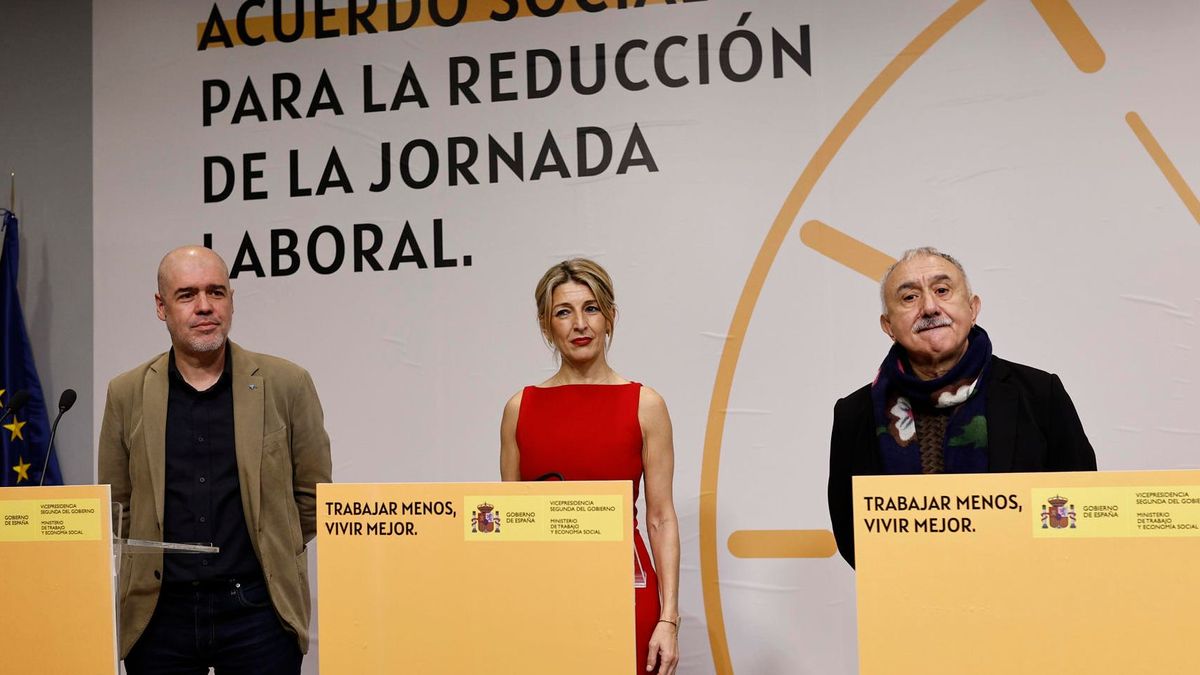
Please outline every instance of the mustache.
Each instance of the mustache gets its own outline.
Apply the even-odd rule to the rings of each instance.
[[[936,315],[934,316],[924,317],[918,320],[913,326],[912,330],[913,334],[940,327],[949,326],[953,323],[952,319],[948,316],[944,315]]]

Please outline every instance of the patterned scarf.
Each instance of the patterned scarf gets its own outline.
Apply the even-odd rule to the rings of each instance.
[[[922,474],[921,448],[918,441],[916,414],[937,415],[936,409],[950,409],[942,448],[945,473],[982,473],[987,471],[988,463],[986,403],[986,389],[993,347],[986,332],[980,326],[973,326],[968,337],[968,347],[963,357],[948,373],[934,380],[921,380],[913,373],[905,349],[895,342],[884,360],[870,391],[885,474]]]

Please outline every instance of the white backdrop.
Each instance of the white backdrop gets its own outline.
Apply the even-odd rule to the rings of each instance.
[[[1059,373],[1073,396],[1103,469],[1197,468],[1194,382],[1200,374],[1195,261],[1200,257],[1200,223],[1125,119],[1135,111],[1184,179],[1200,184],[1196,36],[1200,6],[1186,0],[1135,3],[1077,0],[1072,4],[1105,56],[1101,68],[1079,69],[1032,2],[946,2],[720,0],[421,27],[396,32],[196,49],[213,4],[118,0],[96,4],[94,17],[95,423],[98,428],[107,380],[169,346],[152,309],[155,266],[166,249],[207,236],[231,265],[248,235],[267,275],[237,274],[233,337],[246,347],[290,358],[311,370],[324,403],[338,481],[492,480],[498,477],[498,423],[504,401],[521,386],[542,380],[556,367],[535,326],[532,288],[546,267],[570,255],[594,256],[613,273],[620,314],[610,360],[621,374],[658,388],[670,406],[675,428],[676,498],[682,533],[682,673],[855,673],[854,575],[840,558],[767,560],[734,558],[725,545],[734,530],[828,528],[824,494],[832,403],[870,379],[889,344],[879,329],[875,283],[799,240],[800,227],[815,218],[888,255],[929,243],[952,253],[967,265],[998,355]],[[271,230],[295,230],[302,258],[312,230],[331,225],[346,239],[346,260],[335,273],[271,276]],[[524,92],[528,51],[552,50],[565,65],[560,89],[546,98],[488,101],[490,55],[515,52],[500,90]],[[386,267],[407,220],[429,266],[354,272],[354,223],[374,223],[385,233],[378,259]],[[305,115],[324,69],[343,111],[273,121],[272,74],[292,72],[302,85],[295,106]],[[709,412],[735,310],[753,270],[766,274],[736,359],[728,358],[729,406]],[[763,47],[762,70],[743,83],[721,74],[720,45],[742,21]],[[416,138],[438,147],[442,169],[430,188],[399,186],[399,149]],[[576,127],[603,127],[614,139],[613,165],[596,177],[575,177]],[[314,187],[334,145],[354,192],[289,197],[289,150],[298,150],[300,186]],[[409,63],[429,106],[406,102],[397,111],[363,112],[362,70],[372,64],[376,100],[389,101]],[[773,257],[754,263],[786,198],[807,167],[816,180]],[[481,104],[449,105],[449,66],[456,56],[479,61]],[[473,166],[480,185],[449,184],[447,138],[473,137],[484,154]],[[204,157],[220,155],[237,167],[239,182],[228,200],[204,203]],[[511,153],[515,131],[524,134],[524,181],[505,170],[489,185],[486,152],[489,133]],[[581,46],[584,82],[592,82],[596,43],[606,45],[607,82],[588,97],[570,90],[570,48]],[[785,55],[780,78],[772,75],[772,30],[799,49],[801,24],[808,26],[811,75]],[[919,57],[866,110],[851,105],[900,54]],[[554,135],[572,177],[531,175],[547,131]],[[614,54],[636,38],[650,44],[625,60],[632,78],[649,77],[646,90],[629,92],[614,79]],[[658,169],[615,167],[635,123]],[[716,536],[704,574],[714,581],[706,598],[702,586],[701,504],[711,506]],[[688,40],[667,50],[663,68],[691,82],[671,89],[654,76],[653,50],[671,35]],[[242,199],[241,155],[266,153],[255,165],[265,199]],[[269,119],[231,122],[248,77]],[[229,105],[203,125],[205,79],[228,83]],[[391,142],[394,185],[374,193],[383,142]],[[753,59],[747,39],[730,42],[727,59],[741,73]],[[443,221],[444,254],[459,266],[434,268],[434,218]],[[922,48],[909,43],[933,24],[937,38]],[[832,155],[813,156],[830,137],[845,137]],[[333,259],[332,235],[322,235],[318,260]],[[217,2],[222,17],[233,20],[240,2]],[[866,113],[857,127],[837,126],[856,110]],[[725,421],[722,435],[705,439],[711,420]],[[703,463],[717,481],[701,492]],[[698,83],[704,58],[710,63],[710,83]]]

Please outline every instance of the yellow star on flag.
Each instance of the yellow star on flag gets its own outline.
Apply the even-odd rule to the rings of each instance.
[[[32,464],[23,462],[23,457],[19,457],[18,464],[12,468],[17,474],[17,483],[19,483],[23,480],[31,480],[28,474],[28,470]]]
[[[22,428],[27,424],[27,422],[23,422],[14,417],[11,423],[3,425],[3,428],[9,430],[11,433],[10,441],[19,440],[17,439],[23,440]]]

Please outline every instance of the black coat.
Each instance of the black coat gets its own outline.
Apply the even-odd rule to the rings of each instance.
[[[1058,376],[993,356],[986,391],[989,473],[1096,470],[1095,453],[1086,436],[1074,406]],[[884,473],[868,384],[835,404],[831,443],[828,498],[831,521],[839,552],[854,567],[854,539],[852,475],[879,475]]]

